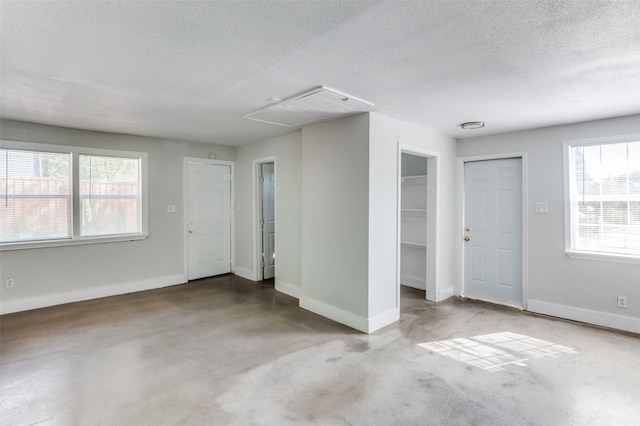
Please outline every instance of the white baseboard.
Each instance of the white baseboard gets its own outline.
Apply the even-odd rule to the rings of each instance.
[[[527,310],[533,312],[582,322],[636,333],[640,333],[640,319],[584,309],[541,301],[528,299]]]
[[[300,286],[282,281],[275,277],[275,289],[278,291],[288,295],[297,299],[300,299],[301,290]]]
[[[371,333],[381,328],[399,320],[400,313],[398,308],[394,308],[377,315],[371,318],[364,318],[352,313],[305,296],[301,296],[299,306],[304,309],[308,310],[337,322],[348,326],[365,333]]]
[[[282,281],[276,277],[274,286],[276,290],[295,298],[299,298],[300,294],[300,286]],[[247,268],[241,267],[235,267],[233,273],[243,278],[253,281],[258,281],[255,271]]]
[[[422,290],[426,290],[426,280],[421,279],[408,276],[404,275],[401,275],[400,280],[400,284],[406,286]]]
[[[454,296],[454,289],[455,288],[451,287],[446,289],[440,290],[437,293],[437,302],[443,301],[453,296]]]
[[[243,278],[253,281],[257,281],[257,279],[255,271],[251,269],[246,268],[239,266],[235,266],[233,273]]]
[[[0,302],[0,314],[6,314],[57,305],[123,294],[171,286],[184,283],[184,278],[183,274],[175,274],[164,276],[156,277],[140,280],[89,288],[78,290],[25,298]]]
[[[300,307],[325,317],[342,324],[346,325],[364,333],[368,333],[368,323],[367,319],[333,306],[331,306],[317,300],[301,295],[299,305]]]
[[[377,330],[395,322],[400,319],[400,311],[397,307],[389,310],[368,319],[368,333],[371,333]]]

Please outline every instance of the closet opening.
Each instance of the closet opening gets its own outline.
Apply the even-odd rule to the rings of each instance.
[[[400,149],[399,198],[399,283],[398,288],[400,301],[403,293],[436,301],[435,246],[436,229],[435,215],[437,167],[437,157],[423,153]]]

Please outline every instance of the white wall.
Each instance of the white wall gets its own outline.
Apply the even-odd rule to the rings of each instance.
[[[569,258],[564,252],[564,222],[563,141],[640,133],[640,115],[632,116],[490,136],[459,140],[457,146],[457,156],[469,156],[523,151],[528,153],[528,200],[529,226],[527,230],[529,271],[528,280],[528,310],[571,319],[640,332],[640,265],[604,262]],[[541,201],[548,202],[549,214],[534,214],[534,204]],[[616,298],[620,294],[628,297],[628,309],[617,309]]]
[[[236,149],[235,178],[235,204],[241,208],[235,211],[235,273],[249,279],[256,280],[257,276],[255,233],[257,229],[254,214],[256,196],[253,178],[253,161],[269,157],[275,157],[276,177],[276,263],[275,289],[295,297],[300,296],[301,274],[302,187],[302,150],[301,131],[294,134],[267,140],[254,144],[241,146]]]
[[[395,261],[397,250],[397,235],[396,231],[398,190],[397,182],[399,159],[398,144],[428,151],[438,157],[437,178],[438,186],[436,190],[437,204],[437,211],[427,213],[435,216],[437,223],[437,233],[435,237],[435,247],[427,248],[436,252],[436,267],[435,285],[431,290],[433,300],[439,301],[453,295],[454,275],[454,244],[456,208],[455,188],[456,182],[456,172],[455,139],[438,131],[410,124],[375,113],[371,114],[370,147],[370,204],[369,218],[370,224],[369,253],[369,317],[374,318],[390,311],[394,307],[398,308],[396,281],[397,271]]]
[[[369,138],[369,114],[362,114],[302,128],[302,291],[300,306],[363,331],[367,331],[368,299],[368,266],[369,158],[368,154]]]
[[[8,290],[0,286],[1,312],[6,313],[10,312],[182,283],[184,279],[183,232],[182,159],[186,156],[206,158],[211,151],[221,159],[234,160],[234,148],[203,144],[69,129],[5,120],[0,121],[0,139],[9,140],[148,152],[149,206],[149,238],[139,241],[33,249],[0,252],[0,269],[1,283],[8,276],[15,276],[15,288]],[[176,204],[178,213],[167,214],[167,204]]]
[[[428,151],[439,157],[438,177],[441,187],[436,215],[440,220],[438,228],[445,238],[436,239],[434,250],[437,254],[437,274],[434,287],[435,299],[440,300],[453,294],[454,242],[449,236],[455,234],[456,200],[454,191],[456,174],[455,140],[447,135],[376,114],[364,114],[302,128],[303,177],[302,286],[301,306],[365,332],[371,332],[399,319],[397,247],[399,142]]]
[[[11,291],[0,286],[0,310],[4,313],[181,283],[183,279],[183,234],[182,157],[187,156],[206,158],[211,151],[221,160],[236,160],[236,225],[235,266],[255,274],[252,218],[253,198],[251,161],[258,158],[276,156],[278,259],[276,287],[301,299],[301,306],[363,331],[372,331],[397,319],[396,252],[398,142],[438,154],[437,264],[436,299],[441,300],[451,294],[459,269],[457,250],[456,140],[444,134],[375,114],[365,114],[305,127],[301,132],[239,148],[69,129],[2,120],[0,124],[1,139],[148,152],[149,165],[149,239],[140,241],[0,252],[0,282],[13,275],[17,282]],[[521,151],[528,152],[529,243],[528,308],[533,311],[640,332],[640,265],[569,259],[564,253],[562,141],[640,132],[640,116],[635,116],[462,140],[457,142],[457,156],[469,156]],[[548,215],[533,215],[535,201],[549,202]],[[623,310],[616,307],[616,295],[628,296],[629,309]],[[178,213],[167,214],[166,204],[176,204]]]

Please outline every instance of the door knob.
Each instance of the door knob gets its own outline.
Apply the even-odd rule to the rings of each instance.
[[[464,238],[465,243],[466,242],[470,241],[470,237],[466,236]]]

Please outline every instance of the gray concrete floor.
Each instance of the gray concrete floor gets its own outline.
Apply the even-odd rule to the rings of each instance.
[[[2,316],[1,321],[0,424],[5,425],[251,425],[322,424],[333,425],[640,425],[640,336],[524,313],[513,309],[456,298],[439,304],[425,301],[423,292],[403,287],[401,321],[368,336],[296,307],[297,300],[274,291],[272,285],[253,283],[234,276],[225,276],[168,288]]]

